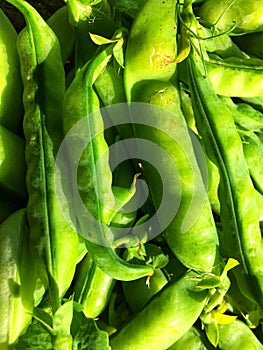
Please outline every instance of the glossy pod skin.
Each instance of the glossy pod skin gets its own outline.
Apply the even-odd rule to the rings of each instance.
[[[103,311],[107,305],[113,288],[115,283],[113,279],[102,271],[90,258],[88,253],[84,258],[81,263],[75,279],[76,281],[74,287],[74,298],[77,302],[81,304],[83,308],[83,312],[87,318],[95,318],[99,316]]]
[[[3,126],[0,125],[0,188],[5,190],[7,193],[11,193],[17,197],[25,201],[27,197],[27,192],[25,184],[26,165],[24,153],[25,145],[24,139],[23,139],[10,131]],[[16,154],[16,160],[14,163],[14,154]]]
[[[213,0],[206,0],[198,12],[198,14],[202,20],[211,25],[216,24],[216,28],[223,32],[230,29],[235,23],[235,26],[230,34],[234,35],[239,34],[243,34],[251,32],[262,31],[263,29],[263,21],[262,16],[263,8],[263,4],[261,0],[250,1],[249,3],[245,0],[238,0],[234,1],[230,0],[223,0],[216,4]]]
[[[222,257],[232,257],[238,260],[241,265],[233,271],[243,280],[238,282],[241,289],[246,285],[252,296],[259,305],[263,308],[263,255],[260,244],[261,240],[261,234],[258,219],[258,214],[254,189],[243,152],[241,139],[235,126],[233,116],[225,104],[220,101],[215,92],[208,78],[205,77],[202,61],[197,52],[193,49],[188,60],[190,80],[190,86],[193,104],[198,130],[203,139],[206,151],[211,161],[215,163],[219,170],[221,180],[219,186],[220,214],[223,227],[223,242],[220,243]],[[221,118],[222,114],[225,118]]]
[[[55,158],[63,136],[61,117],[65,86],[64,71],[59,44],[53,32],[33,7],[24,1],[12,0],[10,3],[18,8],[24,16],[26,21],[26,27],[19,35],[17,44],[19,53],[24,91],[23,99],[25,112],[23,125],[26,142],[25,155],[26,153],[27,171],[26,180],[29,197],[27,211],[30,228],[31,243],[44,285],[48,284],[52,308],[55,312],[59,307],[61,298],[70,285],[74,274],[79,244],[78,236],[65,220],[58,203],[54,187],[54,174]]]
[[[34,292],[36,280],[36,274],[34,261],[30,251],[29,242],[29,232],[27,224],[26,209],[20,209],[6,219],[0,226],[0,275],[1,279],[0,290],[0,349],[9,349],[9,345],[14,344],[23,331],[24,332],[31,321],[34,304]]]
[[[257,338],[252,331],[246,324],[239,320],[235,320],[234,322],[226,325],[219,325],[219,342],[218,346],[220,350],[230,350],[234,349],[247,350],[262,350],[263,346]]]
[[[101,131],[103,131],[103,119],[99,112],[99,100],[93,88],[93,84],[97,77],[104,68],[111,57],[112,47],[108,47],[97,55],[94,59],[86,64],[78,73],[66,92],[64,103],[63,124],[65,134],[83,118],[89,116],[85,120],[85,132],[92,140],[85,149],[78,164],[78,189],[84,204],[87,209],[99,222],[108,227],[116,213],[114,212],[115,198],[111,188],[112,184],[112,174],[109,166],[108,157],[108,146]],[[105,232],[96,232],[96,237],[100,242],[100,244],[90,240],[85,237],[86,227],[85,221],[81,227],[82,218],[86,213],[79,211],[77,214],[80,225],[80,234],[84,236],[89,253],[92,259],[98,266],[103,271],[114,279],[123,280],[131,280],[153,274],[153,270],[150,266],[133,264],[128,263],[119,257],[116,251],[111,247]],[[78,148],[71,147],[69,151],[69,158],[70,164],[74,164],[75,156]],[[106,160],[100,163],[100,167],[90,166],[95,164],[102,154],[107,155]],[[96,185],[100,190],[103,206],[98,200],[96,187],[94,185],[94,178],[96,178]]]
[[[134,350],[135,348],[139,350],[165,350],[186,333],[198,318],[207,300],[207,290],[196,291],[195,287],[197,283],[193,278],[198,275],[193,272],[188,272],[180,279],[168,285],[153,297],[146,306],[131,319],[122,329],[112,336],[110,343],[112,350]]]
[[[16,45],[17,34],[12,24],[1,8],[0,11],[0,46],[1,52],[0,69],[1,73],[0,86],[0,124],[4,126],[15,133],[20,132],[23,107],[22,98],[22,84],[20,72],[19,61]]]
[[[156,123],[155,129],[147,126],[147,118],[153,117],[144,115],[144,124],[133,129],[136,137],[149,140],[158,145],[172,158],[172,164],[157,155],[160,168],[166,169],[167,177],[163,180],[166,190],[173,199],[174,204],[178,202],[178,196],[180,196],[180,206],[170,225],[166,229],[164,234],[169,247],[178,259],[187,267],[203,271],[210,271],[215,264],[217,244],[217,235],[209,202],[203,184],[188,130],[181,108],[179,92],[177,85],[176,44],[177,22],[175,1],[148,1],[141,9],[133,24],[126,50],[126,63],[124,71],[124,83],[127,100],[133,102],[143,102],[160,108],[152,109]],[[152,195],[155,207],[158,208],[162,197],[162,185],[158,176],[152,167],[144,164],[144,174]],[[164,109],[171,120],[176,120],[168,126],[172,133],[176,142],[171,141],[171,135],[166,135],[157,129],[163,130]],[[201,207],[191,228],[184,229],[183,226],[187,221]],[[182,193],[179,195],[178,180],[175,176],[174,167],[178,170]],[[157,9],[153,13],[148,8],[153,6]],[[174,86],[169,82],[170,78],[174,82]],[[181,140],[184,145],[177,145]],[[194,192],[198,188],[198,195]],[[194,206],[193,202],[199,204]],[[140,52],[136,56],[135,52]]]
[[[207,349],[202,340],[198,331],[193,327],[191,327],[189,331],[186,333],[177,341],[171,346],[166,350],[180,350],[184,349],[199,350],[207,350]]]

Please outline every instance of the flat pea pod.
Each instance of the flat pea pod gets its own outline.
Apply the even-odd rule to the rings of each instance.
[[[193,350],[207,350],[207,349],[202,340],[199,333],[195,327],[191,327],[189,331],[186,333],[177,341],[171,346],[166,350],[177,350],[188,349],[186,348]]]
[[[86,63],[78,73],[66,92],[64,103],[63,122],[65,135],[81,120],[83,121],[81,132],[76,136],[78,141],[80,135],[85,141],[88,137],[90,141],[84,150],[78,164],[77,186],[82,200],[88,212],[92,214],[99,224],[101,223],[100,232],[96,231],[96,242],[90,240],[86,233],[86,221],[85,217],[86,213],[79,210],[76,214],[80,224],[79,231],[82,236],[86,239],[87,248],[92,260],[96,263],[99,268],[114,279],[125,280],[131,280],[153,274],[153,270],[150,266],[133,264],[128,263],[119,257],[117,253],[110,245],[109,237],[103,231],[103,227],[109,227],[111,221],[116,213],[114,212],[115,198],[111,188],[112,184],[112,175],[108,160],[109,154],[108,146],[104,138],[103,131],[103,120],[99,110],[100,105],[99,100],[93,88],[93,84],[97,77],[107,64],[111,57],[112,51],[111,45],[97,55],[93,60]],[[78,142],[73,141],[71,143],[68,152],[69,161],[72,167],[75,163],[76,154],[79,152]],[[97,163],[103,153],[105,161]],[[100,195],[100,200],[98,200],[98,192]],[[73,196],[73,201],[77,198]]]
[[[218,346],[220,350],[230,350],[234,349],[247,350],[262,350],[263,346],[261,342],[260,342],[252,331],[246,324],[239,320],[235,320],[234,322],[229,324],[223,325],[219,325],[219,341]]]
[[[238,35],[251,32],[262,31],[263,29],[263,21],[262,16],[263,8],[263,4],[261,0],[256,0],[252,2],[246,2],[246,0],[222,0],[219,4],[215,4],[214,0],[206,0],[198,12],[198,14],[202,20],[211,25],[215,24],[217,29],[223,32],[228,30],[234,27],[229,34]]]
[[[150,349],[155,350],[165,350],[186,333],[196,321],[200,314],[207,300],[207,290],[197,291],[195,289],[197,282],[193,279],[198,275],[193,272],[187,272],[183,277],[173,283],[169,284],[152,298],[146,306],[138,313],[119,331],[110,338],[110,343],[112,350],[116,350],[120,349],[125,350],[141,349],[146,350]]]
[[[176,1],[170,0],[163,1],[161,0],[148,0],[141,8],[132,24],[125,54],[125,63],[124,78],[127,101],[134,101],[133,95],[136,94],[137,87],[137,83],[146,80],[157,80],[168,81],[174,74],[176,66],[177,45],[176,44],[177,27],[176,8]]]
[[[59,41],[60,46],[61,50],[62,60],[64,64],[68,61],[73,53],[75,45],[76,37],[75,32],[69,22],[69,15],[67,6],[63,6],[56,11],[52,16],[48,18],[47,23],[55,33]]]
[[[263,162],[263,144],[259,138],[256,134],[251,132],[252,133],[246,133],[242,136],[243,142],[243,149],[247,164],[248,164],[249,171],[255,187],[263,195],[263,170],[262,166]]]
[[[74,290],[74,299],[82,305],[84,315],[88,318],[95,318],[99,316],[103,311],[107,305],[110,296],[115,283],[113,279],[102,271],[90,258],[88,253],[84,258],[80,265],[80,267],[77,272],[77,275],[75,279]]]
[[[25,182],[26,169],[25,154],[24,156],[25,144],[24,139],[23,139],[7,129],[4,126],[0,125],[0,188],[17,196],[26,201],[27,196],[27,192]],[[16,160],[14,163],[14,154],[16,154]]]
[[[263,60],[255,59],[242,59],[235,57],[221,59],[218,57],[210,55],[210,59],[205,61],[208,76],[215,90],[218,95],[236,97],[253,97],[263,95]]]
[[[12,24],[1,8],[0,11],[0,20],[1,24],[0,29],[0,40],[1,54],[0,69],[1,73],[0,88],[0,124],[17,134],[20,129],[21,125],[23,106],[22,99],[22,84],[20,72],[19,60],[16,45],[17,34]]]
[[[220,96],[221,100],[228,105],[229,109],[231,109],[233,112],[234,119],[236,124],[240,127],[247,130],[257,132],[262,132],[263,130],[263,113],[253,107],[247,103],[234,103],[232,99],[229,97],[224,96]]]
[[[0,289],[0,348],[9,349],[8,345],[14,344],[20,335],[24,332],[31,321],[34,304],[34,299],[33,295],[36,281],[36,274],[34,261],[29,246],[29,230],[27,224],[26,211],[24,208],[17,211],[6,219],[0,226],[0,276],[1,280]]]
[[[242,276],[247,286],[256,301],[263,308],[263,255],[260,244],[261,240],[261,234],[259,225],[257,208],[254,188],[249,173],[246,161],[243,153],[242,142],[235,125],[232,113],[222,101],[217,96],[209,80],[205,75],[201,58],[196,51],[192,49],[188,62],[190,81],[190,87],[192,96],[193,106],[196,118],[197,128],[204,141],[205,148],[209,157],[217,166],[219,170],[221,180],[219,186],[220,214],[223,227],[224,244],[220,246],[224,257],[232,257],[239,261],[241,265],[235,268],[235,272]]]
[[[54,33],[33,7],[25,1],[12,0],[8,1],[23,13],[26,21],[26,27],[19,35],[17,44],[19,53],[22,78],[24,86],[24,130],[26,141],[25,154],[26,152],[27,172],[26,179],[29,198],[27,209],[31,235],[32,248],[35,254],[44,285],[48,284],[52,308],[55,312],[59,307],[61,298],[70,285],[74,274],[78,251],[79,242],[77,233],[73,231],[65,220],[59,205],[54,186],[54,175],[55,159],[58,149],[63,137],[61,119],[65,85],[64,69],[61,57],[59,44]]]
[[[210,271],[216,263],[217,249],[217,234],[211,209],[192,143],[198,141],[191,138],[187,126],[180,108],[180,99],[178,90],[171,82],[153,81],[145,83],[134,97],[139,102],[149,103],[153,108],[149,114],[144,113],[144,125],[136,126],[135,136],[148,140],[158,145],[171,157],[171,163],[160,154],[156,154],[156,164],[158,164],[158,170],[165,169],[161,179],[153,167],[143,163],[145,178],[149,186],[156,210],[160,205],[163,193],[169,193],[171,203],[180,203],[177,211],[172,219],[163,232],[166,241],[174,255],[187,267],[202,271]],[[169,135],[160,132],[164,123],[168,123]],[[148,123],[154,115],[155,128],[149,127]],[[196,144],[196,151],[202,148]],[[175,167],[178,174],[174,171]],[[161,180],[164,187],[163,191]]]

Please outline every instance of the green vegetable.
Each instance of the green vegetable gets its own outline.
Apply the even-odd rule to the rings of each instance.
[[[150,349],[166,350],[170,346],[187,332],[198,318],[207,300],[207,290],[196,291],[195,287],[197,283],[194,279],[197,275],[193,272],[188,272],[182,278],[171,284],[169,284],[163,289],[138,313],[118,332],[112,336],[110,343],[112,350],[116,350],[120,349],[125,350],[141,349],[145,350]]]
[[[0,44],[1,52],[0,69],[1,73],[0,86],[0,124],[12,131],[16,133],[20,131],[23,106],[22,101],[22,85],[19,66],[19,60],[16,45],[17,34],[12,24],[4,12],[0,8],[0,20],[1,24],[0,29]]]
[[[29,246],[29,232],[27,224],[26,213],[26,209],[21,209],[10,216],[0,226],[0,276],[1,280],[0,289],[0,349],[9,348],[8,345],[14,344],[18,338],[26,329],[31,322],[34,303],[34,292],[36,280],[36,276],[35,263],[31,254]]]
[[[52,308],[55,312],[59,307],[61,298],[69,287],[74,274],[78,251],[78,237],[65,220],[60,208],[55,192],[54,183],[54,174],[55,158],[62,139],[61,119],[65,85],[64,72],[58,41],[53,32],[33,7],[24,1],[10,0],[11,4],[17,7],[24,15],[27,25],[25,29],[18,36],[18,49],[20,58],[22,78],[24,86],[24,107],[25,111],[24,122],[24,131],[26,140],[27,186],[29,195],[28,210],[28,218],[30,227],[32,248],[36,257],[44,285],[48,284]]]

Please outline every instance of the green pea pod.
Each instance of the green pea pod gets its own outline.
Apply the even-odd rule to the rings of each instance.
[[[118,256],[116,252],[110,245],[110,237],[103,232],[103,227],[108,226],[116,213],[114,212],[115,198],[111,188],[112,184],[112,174],[110,169],[108,160],[109,154],[108,146],[103,135],[103,120],[99,110],[99,100],[93,89],[93,84],[97,77],[104,68],[111,57],[112,49],[111,45],[91,60],[78,73],[66,92],[63,117],[64,129],[66,135],[80,120],[83,123],[81,129],[82,137],[90,140],[81,157],[78,166],[78,190],[87,211],[92,214],[98,223],[100,232],[96,231],[95,242],[90,240],[86,233],[86,213],[78,209],[76,213],[80,227],[81,234],[85,237],[88,251],[92,259],[100,269],[113,278],[123,280],[130,280],[153,274],[153,270],[150,266],[138,265],[133,265],[126,262]],[[76,164],[76,156],[79,152],[79,147],[78,142],[70,142],[69,157],[71,166]],[[104,153],[104,161],[100,161],[97,165],[98,161]],[[98,201],[98,193],[101,197]],[[72,199],[76,201],[76,196]]]
[[[219,325],[219,342],[218,346],[220,350],[230,350],[234,349],[247,350],[262,350],[263,346],[249,327],[240,320],[236,320],[232,323],[223,325]]]
[[[26,209],[21,209],[10,216],[0,225],[0,276],[1,280],[0,289],[0,348],[9,348],[8,345],[14,344],[20,335],[24,332],[31,321],[34,303],[34,299],[33,295],[36,281],[36,274],[34,261],[29,249],[29,232],[26,217]]]
[[[249,171],[255,187],[262,195],[263,193],[263,170],[262,166],[263,162],[263,144],[259,138],[255,133],[250,133],[248,134],[244,134],[242,138],[243,140],[243,149],[247,164],[248,164]]]
[[[25,147],[25,143],[23,139],[10,131],[3,126],[0,125],[0,187],[6,191],[14,195],[19,197],[24,200],[27,198],[27,192],[25,182],[26,166],[24,152]],[[16,156],[16,160],[14,163],[14,153]]]
[[[262,132],[263,130],[263,113],[258,110],[254,108],[247,103],[234,103],[231,98],[224,96],[220,96],[223,102],[227,104],[228,106],[233,112],[234,119],[236,124],[241,127],[247,130],[257,132]]]
[[[62,60],[64,64],[66,63],[73,53],[75,45],[76,37],[75,32],[69,22],[68,6],[64,6],[59,9],[47,20],[47,24],[49,25],[56,35],[59,41],[60,46],[61,50]]]
[[[141,349],[146,350],[150,349],[165,350],[184,335],[188,331],[198,318],[207,300],[207,290],[197,291],[195,289],[197,282],[193,279],[198,275],[193,272],[187,272],[183,277],[173,283],[169,284],[153,297],[148,304],[138,313],[119,331],[110,338],[110,343],[112,350],[116,350],[120,349],[125,350]]]
[[[216,93],[223,96],[242,97],[253,97],[263,95],[263,60],[257,59],[241,59],[236,57],[232,57],[223,59],[210,55],[209,61],[205,61],[207,71],[209,78],[211,81]]]
[[[63,136],[61,119],[65,85],[64,70],[58,41],[54,33],[33,7],[24,1],[12,0],[8,2],[18,8],[24,16],[27,24],[25,29],[18,36],[18,48],[20,59],[22,76],[24,87],[24,107],[25,111],[24,122],[24,131],[26,140],[27,182],[29,196],[28,209],[28,216],[31,233],[32,248],[36,256],[44,285],[48,284],[53,312],[59,307],[60,299],[68,288],[74,275],[79,243],[77,234],[65,220],[55,193],[54,182],[54,176],[55,158]]]
[[[0,124],[12,131],[16,133],[20,130],[23,109],[22,96],[22,86],[18,55],[16,45],[17,34],[11,22],[0,8],[0,40],[1,52],[0,69],[1,73],[0,92]]]
[[[195,327],[191,327],[189,331],[186,333],[177,341],[171,346],[166,350],[177,350],[188,349],[186,348],[193,350],[207,350],[207,349],[202,340],[199,333]]]
[[[103,311],[107,305],[110,296],[115,283],[113,279],[102,271],[90,258],[89,254],[87,254],[81,263],[81,264],[76,277],[76,281],[74,287],[74,298],[77,302],[81,304],[83,308],[83,312],[87,318],[95,318],[99,316]]]
[[[217,29],[223,32],[228,30],[234,27],[229,34],[238,35],[251,32],[262,31],[263,29],[263,20],[261,15],[263,11],[263,4],[261,0],[256,0],[252,2],[247,3],[246,0],[223,0],[217,4],[212,0],[206,0],[197,13],[206,24],[215,25]]]
[[[256,301],[262,308],[263,304],[263,272],[261,268],[263,261],[263,255],[260,244],[261,242],[261,234],[259,226],[258,215],[254,189],[243,152],[241,140],[235,125],[232,113],[224,103],[217,96],[209,80],[204,74],[202,59],[193,48],[191,54],[188,60],[191,92],[196,121],[198,130],[203,139],[206,151],[209,157],[218,167],[220,174],[219,194],[220,206],[220,214],[223,227],[224,244],[220,246],[223,257],[232,257],[239,261],[240,266],[235,268],[235,272],[244,277],[247,286]]]
[[[176,41],[177,29],[176,6],[176,1],[170,0],[163,1],[161,0],[148,0],[141,8],[132,25],[129,36],[125,56],[125,66],[124,77],[127,102],[134,101],[134,94],[137,95],[137,89],[142,81],[142,85],[145,80],[155,80],[168,81],[175,74],[177,49]]]

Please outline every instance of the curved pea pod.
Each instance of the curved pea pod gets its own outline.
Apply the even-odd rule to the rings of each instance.
[[[74,299],[82,305],[84,315],[88,318],[95,318],[99,316],[103,311],[107,305],[113,288],[115,283],[113,279],[102,271],[90,258],[89,254],[87,254],[81,263],[80,267],[77,273],[76,280],[74,287]]]
[[[263,95],[263,60],[257,59],[242,59],[235,57],[221,59],[218,57],[210,55],[210,59],[205,61],[205,64],[208,76],[215,90],[218,95],[236,97],[253,97]]]
[[[7,129],[4,126],[0,125],[0,187],[8,193],[18,197],[24,201],[27,197],[27,192],[25,183],[26,169],[26,165],[24,152],[25,148],[25,143],[23,139]],[[14,155],[16,155],[16,159],[14,162]]]
[[[255,187],[262,195],[263,193],[263,170],[262,166],[263,162],[263,144],[259,138],[255,133],[247,133],[242,136],[243,142],[243,149],[247,164],[248,164],[249,171]]]
[[[134,95],[139,87],[140,83],[146,80],[157,80],[168,81],[174,75],[176,67],[176,62],[177,48],[176,41],[177,29],[176,6],[176,2],[172,0],[163,1],[161,0],[148,0],[141,8],[132,25],[129,36],[125,56],[125,64],[124,77],[126,95],[128,102],[134,101]]]
[[[253,33],[245,35],[239,36],[234,37],[233,39],[236,44],[245,52],[251,56],[253,57],[257,57],[263,59],[263,49],[262,47],[263,35],[262,31],[257,33]]]
[[[26,152],[27,172],[26,179],[29,198],[27,210],[30,229],[32,249],[35,254],[42,279],[44,285],[49,285],[51,304],[54,312],[59,307],[60,299],[68,288],[74,275],[79,243],[77,234],[66,221],[59,205],[59,199],[55,194],[54,172],[56,155],[63,136],[61,119],[65,85],[64,69],[61,57],[59,44],[54,33],[33,7],[24,1],[13,0],[8,2],[20,10],[26,19],[26,27],[19,35],[17,44],[20,58],[22,77],[24,88],[24,107],[25,111],[24,122],[24,130],[26,141],[25,154]],[[65,188],[69,188],[66,184],[69,180],[64,176]],[[68,203],[62,210],[67,211]],[[63,177],[61,171],[59,176]]]
[[[261,15],[263,11],[263,5],[261,0],[256,0],[252,2],[247,3],[246,0],[224,0],[217,4],[212,0],[206,0],[197,13],[206,24],[215,25],[217,29],[223,32],[228,30],[234,27],[229,34],[238,35],[251,32],[262,31],[263,29],[263,20]]]
[[[153,275],[147,283],[146,278],[142,278],[134,281],[122,282],[122,287],[124,294],[126,300],[131,311],[135,313],[142,309],[152,297],[160,291],[168,282],[167,278],[161,269],[156,269]]]
[[[97,77],[111,58],[112,46],[109,46],[92,60],[85,65],[78,73],[66,92],[64,103],[63,122],[65,135],[72,137],[68,151],[68,157],[72,172],[78,169],[76,183],[73,183],[77,188],[85,208],[80,210],[77,204],[75,204],[76,215],[79,223],[79,232],[86,240],[86,244],[91,258],[97,265],[100,269],[113,278],[123,280],[130,280],[153,274],[153,269],[149,266],[130,264],[121,259],[111,245],[112,241],[110,223],[116,213],[114,208],[116,203],[114,195],[112,191],[112,175],[109,163],[109,151],[108,146],[104,138],[103,130],[104,126],[102,116],[99,110],[99,100],[93,89],[93,84]],[[92,231],[92,221],[88,221],[88,225],[91,236],[87,235],[87,212],[91,213],[98,225],[96,229]],[[76,156],[79,153],[81,141],[84,149],[79,161]],[[78,204],[78,193],[74,192],[73,201]],[[77,132],[69,133],[71,129],[77,128]],[[104,155],[103,161],[98,162],[102,155]],[[77,127],[81,124],[81,128]],[[98,201],[98,193],[100,196]]]
[[[198,291],[194,290],[197,283],[194,279],[197,275],[193,272],[187,272],[183,277],[171,284],[169,284],[152,298],[146,306],[129,321],[121,330],[114,334],[110,340],[110,344],[113,350],[123,349],[121,350],[144,349],[142,350],[152,349],[165,350],[186,333],[196,321],[202,311],[207,300],[207,290]]]
[[[217,96],[209,80],[205,75],[201,58],[196,51],[192,50],[191,54],[188,61],[189,68],[190,84],[194,111],[198,130],[203,139],[206,151],[210,159],[217,165],[220,175],[219,193],[220,207],[220,215],[223,228],[223,244],[220,244],[221,253],[224,257],[233,258],[239,261],[240,265],[234,269],[233,273],[243,280],[255,301],[263,308],[263,272],[262,268],[263,260],[263,254],[261,248],[261,235],[258,218],[258,213],[255,195],[255,191],[250,176],[243,150],[241,139],[235,125],[232,113],[224,103]],[[239,280],[240,286],[243,282]]]
[[[0,124],[12,131],[16,133],[20,130],[21,124],[23,107],[22,98],[22,85],[19,62],[19,59],[16,46],[17,34],[12,24],[1,8],[0,11],[0,20],[1,24],[0,29],[0,42],[1,52],[0,69],[1,73],[0,88]]]
[[[47,20],[47,24],[49,25],[56,35],[58,39],[60,45],[62,58],[62,62],[65,64],[71,56],[74,50],[76,38],[76,34],[74,30],[69,22],[68,6],[64,6],[59,9]]]
[[[234,322],[229,324],[223,325],[219,325],[219,342],[218,346],[220,350],[240,349],[241,350],[262,350],[263,346],[262,344],[255,335],[252,331],[246,324],[239,320],[235,320]]]
[[[137,101],[148,103],[154,107],[149,114],[144,113],[144,125],[137,125],[135,131],[136,137],[148,140],[158,145],[170,156],[171,161],[157,153],[155,162],[158,166],[158,170],[165,169],[162,173],[162,180],[154,168],[143,163],[144,169],[144,174],[150,190],[156,210],[159,206],[163,195],[174,205],[178,202],[178,210],[174,212],[174,216],[164,230],[164,237],[171,250],[181,263],[190,268],[202,271],[210,271],[216,263],[217,249],[217,234],[212,213],[195,152],[199,152],[199,160],[203,161],[201,147],[193,134],[190,134],[180,108],[180,100],[177,88],[169,82],[154,81],[150,84],[146,83],[136,97]],[[168,126],[167,133],[160,132],[166,122]],[[153,116],[155,129],[147,125],[152,124]],[[206,163],[202,169],[206,170]],[[192,142],[196,142],[194,147]],[[164,218],[160,217],[160,221]]]
[[[220,96],[221,100],[226,104],[227,104],[229,108],[233,113],[234,119],[236,124],[241,127],[247,130],[257,132],[262,132],[263,130],[263,116],[262,112],[254,108],[247,103],[234,103],[231,98],[224,96]]]
[[[34,261],[29,248],[29,232],[27,224],[26,213],[26,209],[21,209],[10,216],[0,225],[0,276],[1,280],[0,289],[0,348],[14,344],[20,335],[24,332],[31,321],[34,304],[34,299],[33,295],[36,281],[36,274]]]
[[[193,350],[207,350],[207,348],[204,344],[201,338],[199,333],[195,327],[191,327],[189,331],[186,333],[177,341],[171,346],[166,350],[177,350],[188,349],[186,348]]]

